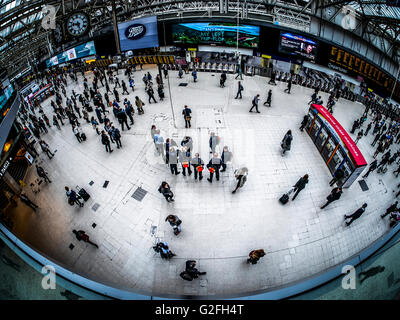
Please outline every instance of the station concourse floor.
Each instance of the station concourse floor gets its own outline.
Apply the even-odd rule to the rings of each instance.
[[[113,154],[107,153],[94,129],[81,118],[80,122],[88,140],[79,144],[67,122],[60,131],[53,127],[42,137],[57,154],[51,161],[40,149],[38,161],[48,172],[53,183],[41,186],[41,192],[33,195],[28,184],[37,177],[34,165],[27,173],[25,192],[40,208],[37,212],[22,210],[15,212],[13,233],[37,250],[74,272],[93,280],[118,288],[155,296],[174,297],[190,296],[235,297],[270,291],[305,279],[336,265],[361,251],[389,230],[388,217],[381,219],[380,215],[393,203],[397,182],[393,172],[397,166],[393,164],[385,175],[372,172],[366,180],[369,190],[364,192],[357,181],[343,193],[341,199],[320,210],[330,192],[330,172],[307,133],[297,129],[307,111],[312,89],[293,85],[291,94],[284,93],[286,82],[273,86],[267,84],[269,78],[243,76],[243,99],[235,99],[238,80],[229,74],[225,88],[219,88],[220,74],[198,72],[197,83],[189,73],[179,80],[176,71],[170,71],[165,87],[165,100],[160,102],[154,85],[157,102],[149,104],[142,79],[144,72],[150,71],[155,84],[156,68],[144,66],[144,70],[133,73],[136,89],[127,96],[120,94],[121,103],[126,96],[133,104],[136,94],[145,102],[145,114],[139,116],[135,110],[135,123],[131,130],[121,131],[122,150],[112,144]],[[214,131],[221,139],[217,151],[227,144],[233,153],[233,159],[219,181],[207,182],[208,172],[200,183],[192,176],[172,176],[168,166],[156,154],[150,131],[152,123],[159,127],[164,138],[173,138],[179,146],[183,136],[190,135],[194,141],[194,149],[207,164],[210,158],[208,142],[210,132]],[[334,116],[349,133],[353,120],[362,116],[364,105],[341,98],[334,108]],[[91,197],[83,208],[71,207],[67,202],[64,187],[85,187]],[[296,199],[283,206],[278,200],[306,172],[309,176],[309,183]],[[188,259],[196,260],[198,269],[208,273],[191,282],[185,281],[179,277]],[[233,170],[243,165],[249,168],[247,183],[235,194],[230,194],[235,185]],[[166,262],[152,248],[157,239],[165,240],[176,256]],[[375,149],[370,146],[374,136],[370,133],[359,141],[358,146],[369,164]],[[343,215],[352,213],[365,202],[369,205],[361,218],[346,227]],[[181,234],[175,236],[170,225],[164,220],[168,214],[175,214],[183,221]],[[162,181],[167,181],[175,195],[175,202],[169,204],[157,190]],[[281,157],[280,142],[289,128],[293,134],[292,149]],[[250,250],[264,248],[266,255],[255,266],[246,263]],[[72,229],[85,230],[99,249],[75,239]],[[192,128],[185,129],[182,111],[184,104],[192,109]],[[68,97],[73,89],[80,94],[83,90],[83,82],[80,74],[78,86],[68,78]],[[249,113],[252,99],[258,92],[261,96],[258,113]],[[138,187],[148,192],[140,202],[132,197]],[[269,88],[273,91],[271,108],[263,106]],[[48,98],[42,105],[48,117],[52,118],[52,109]],[[128,84],[126,77],[121,69],[118,76]],[[111,120],[121,129],[109,107]],[[321,92],[324,102],[328,101],[328,94]],[[92,73],[86,73],[91,86]],[[364,130],[370,120],[370,116],[363,126]],[[395,143],[392,152],[399,148]],[[103,188],[106,179],[110,184]],[[104,95],[104,86],[99,90]]]

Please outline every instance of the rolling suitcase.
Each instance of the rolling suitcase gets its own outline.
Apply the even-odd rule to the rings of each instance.
[[[76,186],[77,190],[79,190],[78,193],[81,198],[86,202],[89,200],[90,196],[86,191],[85,189],[81,188],[78,187],[80,186]]]
[[[82,140],[85,141],[86,141],[87,138],[84,132],[83,134],[82,132],[81,136]]]
[[[288,191],[288,192],[284,194],[280,197],[279,201],[284,205],[289,201],[289,197],[292,192],[294,191],[294,187],[292,188]]]

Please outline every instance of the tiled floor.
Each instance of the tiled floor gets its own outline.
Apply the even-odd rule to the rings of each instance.
[[[316,274],[356,254],[388,230],[388,221],[378,217],[393,201],[396,182],[393,174],[394,166],[383,176],[373,172],[367,179],[369,190],[364,193],[357,182],[325,210],[320,209],[331,189],[328,185],[330,178],[329,171],[307,134],[298,130],[312,92],[309,88],[293,86],[291,95],[282,92],[287,85],[269,86],[265,77],[244,77],[243,100],[235,100],[237,81],[229,74],[226,88],[219,88],[219,75],[199,73],[198,83],[194,83],[190,75],[184,75],[185,79],[179,79],[176,72],[172,72],[165,90],[166,98],[163,102],[149,104],[142,80],[143,71],[134,73],[136,91],[128,97],[133,102],[136,94],[146,102],[144,115],[135,115],[135,124],[132,130],[122,132],[122,148],[108,155],[91,125],[81,122],[88,140],[80,145],[73,134],[70,125],[65,125],[60,132],[53,126],[44,138],[57,153],[51,161],[42,153],[39,160],[49,173],[53,183],[45,187],[35,196],[27,188],[27,193],[41,208],[36,214],[32,212],[18,219],[13,231],[29,244],[75,272],[106,284],[138,292],[161,296],[200,295],[222,295],[231,296],[267,291]],[[204,161],[209,161],[208,137],[212,130],[221,137],[220,149],[227,144],[233,152],[233,160],[219,182],[195,181],[193,177],[172,176],[168,168],[156,154],[150,134],[151,124],[156,124],[164,138],[174,138],[178,144],[186,134],[193,138],[195,152],[199,152]],[[354,119],[361,116],[365,108],[360,104],[341,99],[335,107],[334,115],[348,131]],[[69,207],[63,190],[66,185],[84,187],[92,196],[84,208]],[[278,200],[305,172],[309,174],[310,182],[294,201],[282,206]],[[187,259],[197,259],[199,269],[208,273],[199,280],[187,282],[178,277]],[[176,257],[169,261],[162,260],[152,249],[157,237],[167,241]],[[235,194],[231,194],[235,184],[233,174],[234,169],[244,164],[250,169],[246,185]],[[365,202],[369,203],[366,213],[349,227],[344,224],[343,215],[354,211]],[[76,241],[71,231],[78,228],[85,230],[98,245],[99,249]],[[280,154],[280,142],[288,129],[292,129],[294,138],[291,150],[283,158]],[[168,214],[177,214],[182,220],[182,233],[175,237],[165,218]],[[177,200],[168,204],[157,190],[162,181],[168,181]],[[268,253],[257,265],[246,265],[247,254],[252,250],[262,248]],[[373,138],[371,132],[368,137],[363,137],[358,144],[367,161],[371,162],[373,151],[370,145]],[[181,112],[185,103],[193,110],[192,129],[185,129]],[[248,112],[253,95],[261,93],[260,114]],[[262,107],[267,91],[273,89],[272,108]],[[135,200],[132,196],[139,186],[147,192],[142,201]],[[83,87],[70,82],[68,91],[82,92]],[[28,181],[37,177],[34,169],[28,173]],[[44,103],[47,114],[51,114],[50,100]],[[189,82],[188,87],[178,87],[180,82]],[[105,180],[110,181],[107,188],[102,188]],[[327,94],[322,92],[323,100],[327,102]],[[153,76],[157,74],[155,68],[150,70]],[[95,212],[92,208],[96,204],[100,205]],[[72,250],[68,249],[71,243],[76,247]]]

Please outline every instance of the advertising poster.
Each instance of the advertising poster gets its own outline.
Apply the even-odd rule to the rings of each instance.
[[[118,24],[118,32],[119,34],[121,51],[125,51],[132,50],[155,47],[159,46],[158,36],[157,21],[157,16],[152,16],[150,17],[142,18],[129,21]]]
[[[177,44],[216,44],[224,46],[230,46],[235,47],[238,41],[239,47],[248,48],[258,48],[259,42],[260,28],[256,26],[244,25],[239,25],[239,35],[237,25],[233,23],[221,23],[208,22],[204,23],[188,23],[174,24],[172,27],[172,32],[173,42]]]

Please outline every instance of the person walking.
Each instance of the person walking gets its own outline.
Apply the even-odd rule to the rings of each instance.
[[[181,79],[183,75],[183,71],[181,66],[179,65],[178,75],[180,79]]]
[[[382,141],[379,141],[377,148],[373,156],[373,157],[375,160],[378,154],[383,152],[384,150],[384,146]]]
[[[176,201],[173,199],[174,195],[171,190],[169,184],[167,182],[163,181],[160,186],[158,190],[165,198],[167,202],[171,202]]]
[[[323,209],[329,205],[331,203],[339,199],[340,199],[341,196],[343,192],[341,187],[337,187],[333,189],[332,189],[331,193],[330,193],[326,199],[327,199],[327,202],[320,208]]]
[[[292,84],[292,78],[290,78],[288,82],[287,87],[284,91],[285,93],[286,91],[289,95],[291,90]]]
[[[129,92],[128,92],[126,84],[124,80],[121,81],[122,86],[122,90],[124,91],[122,93],[124,96],[125,92],[128,96],[129,94]]]
[[[191,114],[192,112],[190,108],[189,109],[187,105],[185,105],[183,110],[182,113],[183,117],[184,115],[185,124],[185,128],[191,127]]]
[[[199,179],[200,182],[203,178],[203,174],[202,173],[204,169],[204,163],[202,159],[200,158],[199,153],[196,153],[194,157],[191,161],[191,165],[193,166],[194,175],[194,179],[197,180],[198,177]]]
[[[222,168],[221,172],[225,172],[227,167],[227,164],[225,163],[232,161],[232,152],[230,152],[228,146],[224,146],[223,149],[223,151],[221,155],[222,164]]]
[[[22,202],[33,209],[36,213],[36,209],[39,207],[37,205],[30,200],[26,194],[22,193],[21,192],[20,197],[21,202]]]
[[[168,221],[170,225],[173,229],[175,235],[177,235],[182,231],[181,226],[182,221],[177,217],[179,216],[173,215],[168,215],[165,220],[166,221]]]
[[[186,262],[186,267],[185,272],[190,276],[193,278],[198,278],[199,275],[204,275],[207,273],[205,272],[200,272],[196,267],[195,269],[196,263],[196,261],[194,260],[189,260],[187,261]]]
[[[178,152],[174,147],[170,147],[168,155],[170,169],[172,174],[178,175],[180,172],[179,173],[177,168],[178,158]]]
[[[386,217],[388,214],[392,214],[391,213],[396,211],[400,209],[397,208],[398,202],[397,200],[395,203],[388,207],[385,213],[386,214],[382,214],[381,217],[382,218]]]
[[[240,99],[242,99],[242,92],[244,89],[240,81],[238,83],[238,91],[236,96],[235,99],[238,99],[240,95]]]
[[[210,153],[213,154],[215,153],[216,146],[219,144],[220,140],[221,139],[217,136],[216,136],[214,132],[211,132],[210,135],[209,141]]]
[[[282,157],[285,153],[285,152],[290,150],[291,148],[291,143],[293,139],[292,135],[291,130],[288,130],[288,131],[285,135],[281,143],[282,153]]]
[[[256,264],[258,264],[257,263],[261,257],[265,256],[266,253],[265,252],[263,249],[260,249],[256,250],[252,250],[249,254],[249,258],[247,259],[247,263]]]
[[[344,176],[344,172],[342,168],[338,168],[334,173],[334,175],[332,179],[329,183],[330,186],[333,186],[337,181],[339,185],[341,180]]]
[[[234,175],[237,181],[237,183],[236,187],[232,192],[232,194],[235,194],[238,189],[244,186],[244,185],[247,180],[248,169],[246,167],[242,167],[239,169],[235,170]]]
[[[37,164],[36,163],[36,167],[37,173],[39,177],[44,179],[45,182],[52,183],[52,181],[48,178],[47,174],[43,168]]]
[[[74,125],[72,127],[73,132],[77,139],[80,144],[83,140],[81,137],[81,134],[78,126]]]
[[[347,227],[348,226],[354,221],[361,217],[361,216],[365,211],[366,206],[367,208],[367,203],[364,203],[361,207],[352,214],[348,216],[346,215],[344,215],[344,219],[346,220],[348,219],[352,219],[348,222],[346,222]]]
[[[95,129],[98,136],[99,135],[101,134],[97,126],[100,124],[95,120],[96,119],[92,116],[90,123],[92,124],[93,129]]]
[[[124,110],[126,114],[130,120],[130,125],[133,125],[134,123],[133,114],[134,116],[135,111],[131,104],[132,103],[128,100],[126,98],[124,103],[125,107],[125,110]]]
[[[82,241],[81,240],[94,246],[97,248],[98,248],[98,245],[90,241],[90,239],[88,235],[82,230],[78,230],[80,231],[73,230],[72,232],[74,233],[78,241]]]
[[[152,87],[153,86],[149,86],[147,90],[146,91],[149,97],[149,104],[151,104],[151,100],[152,98],[154,102],[157,103],[157,101],[155,99],[154,95],[154,91]]]
[[[193,75],[194,82],[197,82],[197,72],[195,68],[192,72],[192,77]]]
[[[144,110],[143,107],[145,104],[137,95],[135,98],[135,104],[137,108],[138,112],[138,115],[140,115],[144,114]]]
[[[185,146],[184,145],[181,149],[181,151],[179,154],[179,162],[181,163],[182,171],[183,176],[186,176],[186,170],[187,168],[188,172],[189,177],[192,173],[191,166],[190,160],[191,162],[191,157],[187,147]]]
[[[308,182],[309,182],[308,178],[308,174],[306,174],[298,180],[294,186],[294,191],[295,193],[292,199],[292,202],[297,197],[301,190],[302,191],[305,187]]]
[[[112,153],[113,151],[110,146],[110,140],[104,130],[102,130],[101,135],[101,141],[103,145],[105,145],[106,152]]]
[[[119,94],[116,88],[114,88],[113,91],[115,98],[115,99],[118,103],[119,101],[120,103]]]
[[[299,129],[302,131],[303,131],[307,124],[309,119],[309,116],[308,115],[304,115],[303,119],[301,123],[301,125]]]
[[[121,108],[120,107],[118,114],[117,112],[117,117],[121,125],[122,131],[124,131],[124,126],[125,124],[128,130],[130,130],[131,129],[128,124],[127,119],[128,119],[127,115],[123,109]]]
[[[214,172],[216,175],[216,180],[219,181],[220,176],[219,176],[221,165],[222,167],[222,161],[219,157],[218,159],[218,153],[214,153],[212,157],[207,165],[208,170],[209,168],[210,175],[208,179],[207,180],[212,184]]]
[[[122,148],[121,140],[119,139],[121,139],[121,135],[119,129],[114,127],[115,126],[110,127],[112,128],[112,135],[113,139],[116,143],[117,147],[117,149]]]
[[[357,137],[355,141],[355,144],[357,144],[360,139],[361,139],[364,133],[362,128],[361,131],[358,132]]]
[[[364,135],[367,136],[369,132],[372,127],[372,122],[370,122],[367,127],[365,132]]]
[[[268,105],[268,107],[271,107],[272,97],[272,91],[271,88],[268,92],[268,94],[266,102],[264,102],[264,106]]]
[[[239,76],[241,81],[242,79],[243,81],[242,74],[242,70],[240,66],[238,66],[238,69],[237,74],[235,78],[235,81]]]
[[[53,115],[53,125],[57,127],[58,130],[61,130],[61,128],[58,122],[57,117],[56,115]]]
[[[220,87],[224,88],[225,86],[225,84],[227,77],[225,72],[222,72],[220,80]]]
[[[79,207],[83,207],[84,205],[84,203],[81,203],[79,200],[77,193],[73,190],[71,189],[70,191],[69,187],[65,186],[66,193],[68,200],[69,203],[73,205],[74,203],[78,205]]]
[[[359,126],[359,121],[358,119],[354,121],[353,124],[352,128],[350,132],[351,132],[353,135],[355,131]]]
[[[54,153],[51,152],[49,146],[44,140],[40,140],[39,143],[43,152],[46,153],[50,160],[51,159],[52,159],[53,156],[54,158]]]
[[[252,106],[250,110],[249,111],[249,112],[253,112],[252,111],[254,107],[256,108],[256,112],[259,113],[261,113],[258,110],[258,104],[260,95],[258,94],[253,98],[252,102]]]

